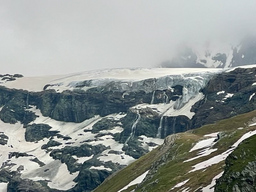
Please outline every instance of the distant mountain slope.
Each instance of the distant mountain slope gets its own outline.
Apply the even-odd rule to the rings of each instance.
[[[160,65],[163,67],[178,68],[176,67],[187,68],[196,68],[200,67],[215,68],[224,68],[241,66],[251,64],[256,64],[256,37],[250,36],[243,39],[239,45],[228,45],[222,46],[224,45],[218,45],[200,48],[193,48],[187,47],[181,48],[177,55],[172,59],[164,62]]]

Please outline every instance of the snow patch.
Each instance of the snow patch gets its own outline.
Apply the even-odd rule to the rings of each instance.
[[[174,188],[179,188],[188,182],[190,179],[188,179],[175,185],[171,190],[176,189]]]
[[[216,142],[217,137],[219,132],[216,132],[214,133],[209,134],[203,136],[205,137],[211,137],[211,138],[199,141],[189,152],[190,152],[200,149],[204,149],[200,151],[196,154],[199,156],[194,157],[184,161],[184,162],[188,162],[199,158],[205,156],[207,156],[216,151],[218,149],[211,149],[211,148]]]
[[[75,186],[76,183],[73,180],[77,177],[79,172],[76,172],[72,174],[71,175],[67,169],[67,168],[66,164],[61,164],[61,165],[56,175],[52,181],[48,183],[48,185],[50,188],[62,190],[66,190],[70,189]]]
[[[221,91],[217,92],[217,95],[224,94],[226,92],[224,91]]]
[[[220,178],[223,174],[225,172],[221,172],[221,173],[215,176],[212,180],[211,184],[210,184],[202,189],[202,192],[214,192],[214,188],[216,184],[216,180]]]
[[[7,187],[8,183],[0,183],[0,192],[7,192]]]
[[[204,148],[208,148],[212,146],[214,146],[212,145],[216,142],[213,142],[217,139],[218,135],[219,132],[217,132],[213,133],[204,135],[204,137],[212,137],[207,139],[202,140],[197,143],[196,144],[189,152],[190,152],[200,149]]]
[[[234,94],[230,93],[227,93],[224,99],[230,98],[233,97]]]
[[[93,155],[92,155],[88,157],[78,157],[74,155],[72,157],[78,161],[75,162],[82,164],[86,161],[87,161],[93,158]]]
[[[149,171],[147,171],[132,181],[127,185],[117,192],[121,192],[127,189],[131,186],[138,184],[140,184],[146,176],[147,175]]]
[[[255,94],[254,92],[251,96],[250,94],[249,101],[251,101],[251,100],[255,95]]]
[[[91,166],[90,169],[103,170],[112,171],[112,169],[104,167],[105,166],[101,166],[95,167],[96,166]]]
[[[196,144],[189,152],[191,152],[199,149],[206,148],[212,146],[216,138],[211,138],[203,140],[202,140],[197,143]]]

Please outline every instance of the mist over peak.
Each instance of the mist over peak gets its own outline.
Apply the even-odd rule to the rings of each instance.
[[[245,36],[237,45],[219,43],[214,45],[208,42],[207,44],[202,46],[198,45],[195,46],[191,45],[183,45],[176,49],[176,55],[172,59],[164,61],[160,65],[160,67],[169,67],[173,68],[178,67],[189,67],[193,68],[207,67],[222,68],[233,67],[251,64],[256,64],[256,55],[255,57],[256,49],[256,36]]]
[[[181,0],[154,2],[144,0],[140,1],[123,1],[109,0],[106,4],[104,0],[94,1],[87,1],[75,0],[71,2],[66,0],[46,0],[42,1],[20,0],[19,3],[3,0],[0,9],[0,22],[1,26],[0,35],[0,58],[2,73],[21,73],[25,75],[38,75],[61,74],[106,68],[151,67],[159,66],[160,62],[171,60],[176,55],[177,45],[184,44],[196,51],[217,49],[218,52],[227,54],[226,50],[233,46],[237,46],[245,36],[255,34],[256,30],[254,23],[256,18],[255,13],[256,2],[252,0],[238,1],[230,0],[222,1],[218,0],[209,2],[201,0],[193,1]]]

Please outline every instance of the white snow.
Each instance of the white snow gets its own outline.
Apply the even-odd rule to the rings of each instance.
[[[79,82],[87,80],[97,80],[95,79],[104,80],[108,80],[112,79],[121,80],[142,80],[150,78],[157,78],[169,75],[177,75],[193,73],[216,72],[221,71],[223,69],[207,68],[140,68],[136,69],[109,69],[93,71],[87,71],[80,73],[64,75],[53,76],[31,77],[26,77],[18,78],[14,81],[6,81],[3,85],[9,88],[21,89],[31,91],[42,91],[45,85],[49,84],[54,85],[53,87],[56,91],[61,92],[68,89],[72,90],[74,85]]]
[[[124,154],[124,152],[121,152],[121,154],[111,154],[113,153],[108,154],[109,151],[105,151],[104,150],[103,155],[102,155],[97,158],[98,159],[101,161],[105,162],[112,161],[114,163],[119,163],[121,165],[127,165],[135,161],[136,160],[132,157],[128,155]]]
[[[189,119],[193,119],[191,118],[193,117],[195,113],[190,111],[192,110],[191,109],[193,105],[204,97],[202,93],[198,93],[195,97],[191,98],[182,108],[178,109],[171,108],[165,112],[164,116],[175,116],[184,115],[188,117]]]
[[[91,166],[90,169],[103,170],[112,171],[112,169],[104,167],[105,166],[101,166],[95,167],[96,166]]]
[[[226,92],[224,91],[221,91],[217,92],[217,95],[224,94]]]
[[[251,101],[251,100],[255,95],[255,94],[254,92],[251,96],[250,94],[249,101]]]
[[[185,162],[193,161],[193,160],[203,157],[203,156],[207,156],[216,151],[218,150],[216,149],[208,149],[208,148],[205,150],[203,150],[198,153],[198,156],[194,157],[184,161]]]
[[[226,159],[229,154],[232,153],[235,148],[244,140],[256,134],[256,130],[252,131],[250,131],[244,134],[238,141],[233,144],[231,148],[221,154],[220,154],[209,159],[203,162],[201,162],[191,167],[193,167],[193,169],[189,172],[193,172],[199,170],[204,169],[214,164],[216,164]]]
[[[199,149],[206,148],[212,146],[212,143],[213,145],[214,141],[216,138],[210,138],[208,139],[202,140],[197,143],[196,144],[189,152],[191,152]]]
[[[210,148],[217,142],[214,142],[216,139],[219,132],[216,132],[214,133],[209,134],[203,136],[205,137],[212,137],[207,139],[202,140],[197,143],[196,144],[189,152],[196,151],[194,150],[203,149],[197,153],[197,156],[184,161],[184,162],[188,162],[199,158],[205,156],[209,155],[217,150],[218,149],[214,149]]]
[[[204,135],[204,137],[213,137],[217,138],[218,134],[219,134],[219,132],[215,132],[213,133],[212,133]]]
[[[230,93],[227,93],[224,99],[230,98],[233,97],[234,94]]]
[[[8,183],[0,183],[0,192],[7,192],[7,187]]]
[[[148,171],[147,171],[132,181],[130,183],[120,190],[117,192],[122,192],[122,191],[127,189],[131,186],[138,184],[140,184],[146,176],[148,173]]]
[[[217,139],[217,136],[219,132],[215,132],[210,134],[204,135],[204,137],[212,137],[207,139],[202,140],[195,144],[197,145],[193,146],[189,152],[190,152],[200,149],[204,148],[208,148],[212,146],[215,143],[214,140]]]
[[[149,150],[150,151],[154,149],[160,145],[162,145],[164,141],[164,139],[150,137],[144,136],[146,135],[143,135],[139,136],[139,138],[140,142],[141,140],[142,145],[144,148]],[[147,142],[148,143],[154,143],[157,145],[155,146],[148,146]]]
[[[188,179],[186,180],[181,182],[175,185],[171,190],[176,189],[174,188],[179,188],[188,182],[190,179]]]
[[[189,100],[188,101],[184,106],[179,109],[174,109],[174,108],[176,101],[170,101],[169,103],[151,104],[140,104],[136,106],[132,107],[135,109],[140,109],[151,108],[152,110],[153,111],[163,115],[164,116],[168,116],[173,117],[181,115],[187,116],[191,120],[195,113],[191,111],[192,106],[197,102],[202,99],[203,99],[204,95],[201,93],[199,93],[197,94]]]
[[[22,164],[25,169],[20,171],[22,178],[26,178],[34,180],[48,180],[53,181],[48,183],[49,187],[61,190],[67,190],[76,184],[73,181],[79,172],[70,174],[65,164],[62,164],[59,160],[55,160],[50,157],[48,153],[41,149],[41,146],[47,143],[50,139],[45,138],[37,142],[26,142],[24,137],[26,128],[25,130],[22,124],[18,123],[14,124],[7,124],[1,121],[0,122],[0,133],[9,136],[7,145],[0,145],[0,165],[4,164],[8,161],[13,164],[9,170],[16,171]],[[30,124],[34,123],[38,124],[42,123],[47,124],[52,127],[50,131],[59,131],[60,135],[72,137],[68,141],[55,137],[52,139],[59,142],[63,145],[52,147],[52,149],[60,149],[64,147],[69,143],[70,146],[79,146],[84,143],[95,145],[101,144],[106,146],[110,146],[110,149],[105,150],[98,159],[102,161],[111,161],[115,163],[119,163],[122,165],[127,165],[135,160],[135,159],[130,156],[124,154],[122,150],[123,144],[116,142],[111,134],[98,137],[94,137],[97,135],[91,133],[92,127],[95,123],[102,119],[102,117],[97,116],[79,123],[70,123],[57,121],[48,117],[44,117],[39,110],[32,106],[29,110],[35,112],[38,117]],[[17,151],[21,153],[26,153],[31,156],[20,157],[18,158],[13,157],[9,159],[9,153]],[[106,130],[99,132],[101,133],[105,132],[114,134],[115,133],[122,132],[123,128],[119,126],[117,126],[110,130]],[[94,157],[93,156],[87,157],[81,157],[73,156],[73,158],[77,160],[77,163],[82,163]],[[125,114],[113,114],[106,117],[109,118],[119,119],[125,116]],[[46,165],[42,167],[37,163],[30,160],[37,158]],[[110,150],[121,152],[118,154],[109,154]],[[91,168],[95,169],[100,169],[104,167],[100,166]],[[62,178],[64,174],[66,178]],[[107,170],[111,171],[108,167]]]
[[[250,131],[245,134],[236,142],[231,146],[235,148],[242,142],[242,141],[256,134],[256,130],[252,131]]]
[[[203,188],[202,187],[202,192],[214,192],[214,187],[216,183],[216,180],[220,178],[223,174],[225,172],[221,172],[221,173],[215,176],[212,180],[211,184],[210,184],[207,186]]]
[[[231,68],[225,71],[225,72],[229,72],[233,71],[238,68],[255,68],[256,66],[256,64],[251,64],[249,65],[245,65]]]
[[[92,155],[88,157],[78,157],[74,155],[72,157],[78,161],[75,162],[82,164],[86,161],[87,161],[93,158],[93,155]]]
[[[250,126],[255,126],[256,125],[256,121],[255,123],[252,123],[248,126],[252,127]]]
[[[67,168],[66,164],[61,164],[59,169],[56,175],[52,181],[48,183],[48,186],[51,188],[62,190],[66,190],[70,189],[75,186],[76,183],[73,180],[78,176],[78,172],[71,174],[69,172],[67,169]]]
[[[45,85],[50,83],[55,80],[63,76],[45,76],[41,77],[25,77],[19,78],[14,81],[8,81],[3,85],[9,88],[21,89],[35,92],[40,91],[42,91]]]

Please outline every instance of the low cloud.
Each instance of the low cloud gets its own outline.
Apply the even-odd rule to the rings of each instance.
[[[158,65],[163,61],[171,59],[176,52],[178,46],[185,44],[191,47],[198,47],[236,45],[243,37],[256,33],[256,28],[254,22],[256,18],[255,11],[256,1],[250,0],[240,1],[236,0],[214,1],[196,0],[188,1],[182,0],[166,1],[150,1],[146,0],[138,1],[101,0],[97,1],[90,0],[86,1],[80,0],[69,1],[65,0],[23,0],[15,1],[3,0],[0,4],[0,38],[1,42],[0,51],[1,73],[21,73],[28,76],[70,73],[103,68],[146,67],[153,67]]]

